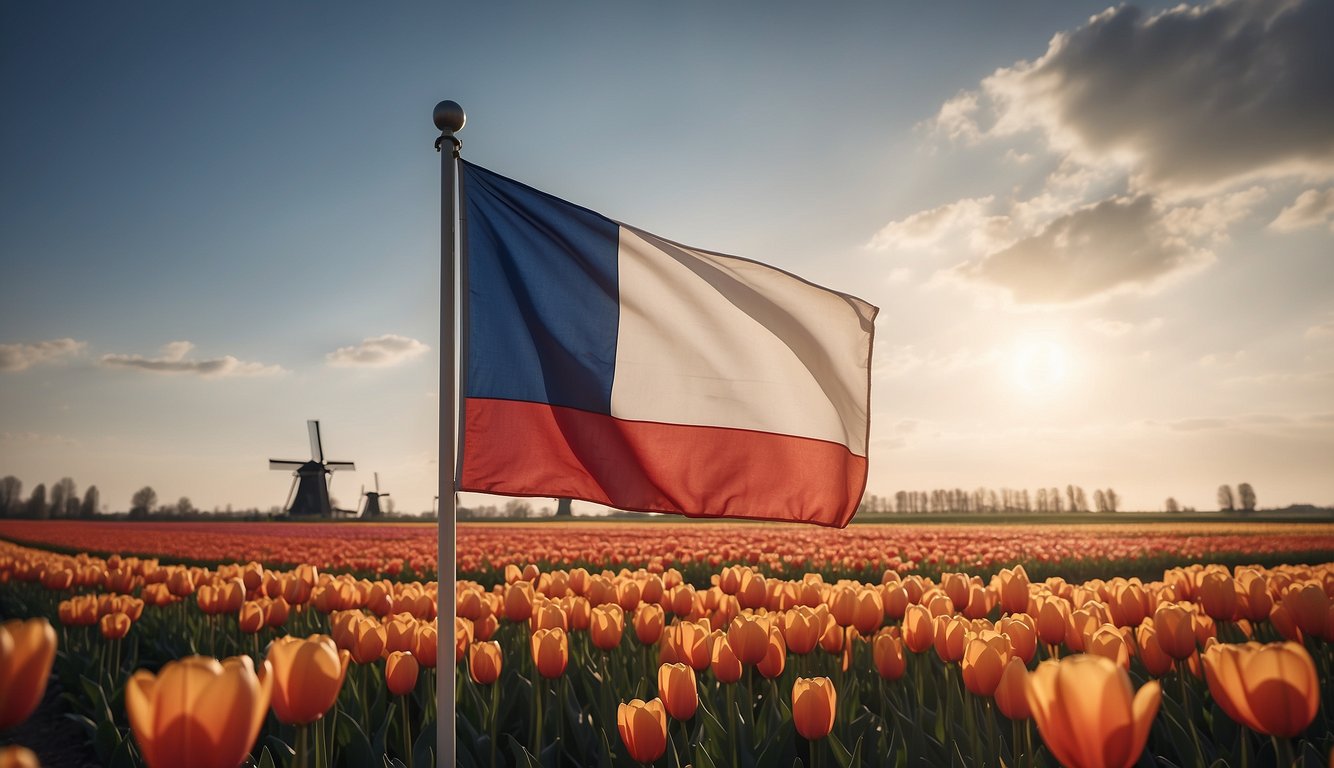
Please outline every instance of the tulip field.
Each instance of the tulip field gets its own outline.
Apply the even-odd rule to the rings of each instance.
[[[1207,767],[1334,766],[1334,525],[1257,523],[1021,525],[855,525],[839,530],[795,526],[654,521],[459,525],[455,617],[457,766],[944,766]],[[0,520],[0,746],[0,766],[37,765],[30,718],[58,722],[95,765],[156,767],[436,766],[437,581],[434,526],[421,524],[64,522]]]

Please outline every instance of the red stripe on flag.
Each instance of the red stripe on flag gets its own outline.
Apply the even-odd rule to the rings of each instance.
[[[852,455],[845,446],[826,441],[735,429],[629,421],[601,414],[531,402],[468,398],[465,407],[464,455],[459,490],[519,496],[571,497],[628,510],[676,513],[694,517],[725,517],[806,522],[842,528],[852,518],[866,482],[866,457]]]

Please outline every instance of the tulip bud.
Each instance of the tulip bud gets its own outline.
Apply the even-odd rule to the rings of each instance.
[[[1290,642],[1264,644],[1251,642],[1243,645],[1214,644],[1202,655],[1205,675],[1211,695],[1229,717],[1259,733],[1290,739],[1306,730],[1314,719],[1320,703],[1320,686],[1313,660],[1303,646]]]
[[[1161,690],[1157,681],[1149,681],[1137,693],[1133,691],[1126,671],[1105,657],[1077,653],[1059,661],[1044,661],[1029,678],[1027,698],[1032,715],[1045,744],[1060,763],[1075,768],[1110,765],[1128,766],[1135,763],[1143,751],[1153,719],[1161,701]]]
[[[735,683],[742,675],[742,666],[740,661],[734,653],[726,636],[720,630],[712,634],[711,670],[718,681],[724,683]]]
[[[130,630],[132,622],[127,614],[119,612],[114,612],[103,616],[99,622],[101,634],[107,639],[112,640],[124,638]]]
[[[659,698],[662,702],[668,715],[677,720],[684,721],[694,716],[698,706],[698,695],[695,672],[692,668],[684,664],[662,664],[658,671],[658,684]]]
[[[999,682],[992,695],[997,707],[1005,717],[1011,720],[1023,720],[1032,716],[1027,700],[1027,692],[1028,672],[1022,659],[1013,656],[1006,665]]]
[[[775,626],[770,629],[764,657],[757,664],[757,669],[765,679],[773,679],[781,676],[785,666],[786,656],[786,650],[781,632]]]
[[[26,720],[36,707],[44,694],[56,652],[57,638],[54,630],[44,617],[25,620],[10,620],[0,623],[0,692],[0,732]]]
[[[589,636],[595,646],[602,650],[607,651],[617,648],[620,644],[624,634],[624,612],[618,604],[612,603],[595,607],[592,611],[589,630]]]
[[[13,745],[0,748],[0,768],[40,768],[40,764],[36,755],[30,750],[21,746]]]
[[[618,708],[618,729],[631,759],[646,765],[656,761],[666,751],[667,735],[666,712],[662,701],[656,698],[647,702],[637,698],[628,703],[621,703]]]
[[[474,682],[481,685],[488,685],[494,683],[498,678],[501,672],[503,658],[499,644],[495,641],[476,642],[469,648],[469,673]]]
[[[873,647],[873,659],[878,673],[883,679],[892,681],[902,678],[906,671],[906,659],[904,655],[902,642],[887,629],[883,629],[874,636]]]
[[[566,632],[559,628],[538,630],[530,638],[531,649],[534,665],[542,676],[549,679],[557,678],[564,674],[568,660],[568,644]]]
[[[348,651],[339,649],[329,635],[312,635],[304,639],[288,636],[277,638],[268,646],[267,661],[272,670],[273,684],[272,707],[279,721],[288,724],[305,724],[319,719],[332,708],[342,687],[350,660]]]
[[[415,688],[419,672],[419,664],[415,657],[409,652],[403,651],[394,651],[389,654],[386,661],[385,678],[387,687],[390,693],[401,696],[410,694]]]
[[[807,740],[816,740],[824,738],[832,731],[836,708],[836,692],[832,681],[827,677],[809,678],[797,677],[792,690],[792,719],[798,733]]]

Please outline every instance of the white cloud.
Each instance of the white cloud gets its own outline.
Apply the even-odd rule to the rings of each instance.
[[[73,340],[72,337],[41,341],[29,344],[22,343],[12,344],[0,344],[0,371],[20,371],[39,364],[56,361],[79,353],[87,347],[86,342]]]
[[[195,346],[189,341],[174,341],[162,346],[160,355],[152,358],[138,355],[116,354],[103,355],[101,364],[108,367],[126,368],[161,374],[189,374],[207,378],[248,377],[276,375],[285,372],[281,366],[242,361],[230,355],[200,360],[189,360],[185,357]]]
[[[986,212],[994,198],[989,196],[981,198],[966,198],[912,214],[905,218],[888,223],[872,237],[867,247],[876,250],[917,250],[934,248],[949,236],[959,232],[980,233],[985,234],[991,223]]]
[[[1308,327],[1304,333],[1304,337],[1309,340],[1317,340],[1329,338],[1334,338],[1334,317],[1312,326]]]
[[[1281,232],[1288,232],[1327,224],[1334,233],[1334,188],[1328,188],[1323,190],[1309,189],[1301,193],[1292,204],[1282,210],[1269,225],[1270,229]]]
[[[935,119],[936,129],[953,138],[971,142],[1035,132],[1045,138],[1051,151],[1090,166],[1120,165],[1130,175],[1132,191],[1200,192],[1253,179],[1288,177],[1323,179],[1334,177],[1334,110],[1326,108],[1334,63],[1334,7],[1326,0],[1218,0],[1204,5],[1182,5],[1151,15],[1129,4],[1103,11],[1077,30],[1056,34],[1042,57],[997,70],[978,87],[944,103]]]
[[[387,367],[397,365],[420,356],[429,350],[429,346],[415,339],[393,334],[388,334],[369,338],[354,346],[342,347],[326,355],[327,364],[336,367]]]

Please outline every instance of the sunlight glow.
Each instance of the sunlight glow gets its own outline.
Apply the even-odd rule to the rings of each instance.
[[[1013,378],[1018,387],[1027,392],[1052,392],[1060,388],[1067,378],[1069,371],[1069,356],[1064,346],[1049,339],[1026,339],[1017,345],[1013,366]]]

